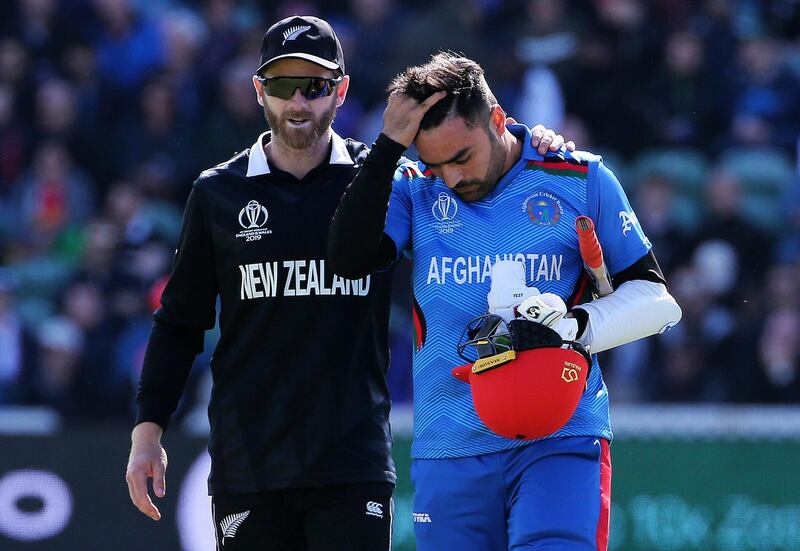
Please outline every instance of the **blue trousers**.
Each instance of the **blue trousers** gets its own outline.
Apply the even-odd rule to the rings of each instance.
[[[496,551],[519,550],[556,551],[606,551],[609,525],[611,466],[608,440],[591,437],[565,437],[538,441],[526,446],[506,451],[478,456],[449,459],[417,459],[412,462],[411,474],[415,489],[413,516],[417,551]]]

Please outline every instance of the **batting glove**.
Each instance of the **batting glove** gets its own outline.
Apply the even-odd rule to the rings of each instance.
[[[517,308],[519,315],[526,319],[546,326],[558,332],[562,339],[572,341],[576,339],[578,330],[578,323],[576,319],[564,317],[567,312],[566,304],[559,296],[552,293],[545,293],[539,295],[531,296],[522,301]]]
[[[507,323],[516,317],[515,309],[522,301],[531,296],[540,294],[536,287],[527,287],[525,277],[525,266],[522,262],[510,260],[504,260],[496,263],[492,266],[491,277],[491,289],[487,296],[488,308],[489,313],[501,316]]]

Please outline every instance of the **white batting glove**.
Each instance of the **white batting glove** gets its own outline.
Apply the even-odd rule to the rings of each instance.
[[[545,293],[530,297],[521,302],[517,308],[520,315],[527,320],[542,324],[558,332],[563,340],[576,340],[578,329],[577,319],[564,317],[567,312],[566,304],[559,296],[552,293]]]
[[[487,296],[488,308],[489,313],[501,316],[507,323],[516,317],[515,307],[529,297],[540,293],[536,287],[526,287],[525,266],[521,261],[504,260],[495,263],[492,267],[491,276],[491,289]]]

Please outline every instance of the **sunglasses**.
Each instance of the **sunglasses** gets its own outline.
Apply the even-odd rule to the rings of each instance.
[[[267,95],[286,100],[291,99],[296,89],[300,89],[302,95],[308,100],[312,100],[331,95],[338,84],[343,80],[342,76],[335,78],[313,77],[257,77]]]

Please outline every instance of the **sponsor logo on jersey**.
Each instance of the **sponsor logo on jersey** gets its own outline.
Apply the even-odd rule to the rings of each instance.
[[[243,230],[235,235],[236,238],[243,238],[247,241],[256,241],[261,239],[262,235],[272,234],[272,230],[264,227],[269,217],[267,209],[256,200],[251,200],[239,212],[238,217],[238,221]]]
[[[619,217],[621,220],[621,225],[623,236],[627,237],[627,235],[631,230],[634,224],[638,224],[638,220],[635,213],[632,211],[628,212],[623,210],[619,212]]]
[[[563,208],[559,199],[553,194],[546,192],[537,192],[527,197],[524,201],[522,207],[523,211],[526,212],[530,220],[535,224],[543,226],[554,226],[559,222],[563,214]]]
[[[432,521],[430,515],[427,513],[418,513],[414,512],[412,515],[414,523],[431,523]]]
[[[366,504],[366,515],[373,516],[380,518],[383,518],[383,506],[381,503],[373,501],[368,501]]]
[[[432,205],[431,211],[436,221],[431,223],[430,227],[437,230],[441,234],[450,234],[463,225],[456,217],[458,210],[458,203],[453,196],[446,192],[441,192]]]

